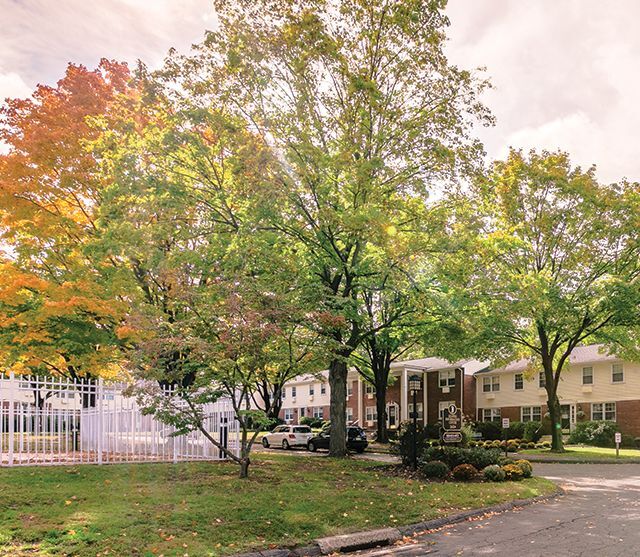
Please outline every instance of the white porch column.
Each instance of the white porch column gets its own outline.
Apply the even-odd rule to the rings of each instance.
[[[427,392],[427,373],[425,370],[423,373],[423,425],[427,424],[428,397]]]
[[[408,420],[408,390],[407,371],[404,367],[401,374],[400,393],[401,406],[400,410],[401,416],[401,421],[403,422]]]

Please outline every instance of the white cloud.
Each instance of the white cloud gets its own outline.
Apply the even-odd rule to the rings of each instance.
[[[20,98],[25,97],[31,94],[31,89],[18,74],[14,72],[4,73],[0,73],[0,100],[4,100],[6,98]]]
[[[574,161],[582,166],[597,164],[599,177],[604,181],[616,181],[624,176],[640,180],[640,159],[637,155],[634,138],[640,128],[640,105],[636,99],[640,85],[640,38],[636,23],[640,14],[640,3],[630,0],[603,3],[598,0],[537,0],[533,3],[514,0],[450,0],[448,12],[451,19],[449,55],[454,62],[466,68],[484,65],[495,87],[485,98],[497,118],[497,126],[480,132],[491,158],[504,156],[509,146],[528,148],[564,149],[570,152]]]

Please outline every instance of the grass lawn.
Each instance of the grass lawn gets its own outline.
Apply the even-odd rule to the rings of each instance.
[[[519,454],[537,454],[552,457],[558,456],[563,457],[569,457],[577,459],[599,458],[597,459],[607,458],[616,459],[616,452],[615,448],[605,448],[588,446],[574,445],[565,445],[566,452],[562,453],[553,453],[548,449],[534,449],[519,451]],[[620,459],[640,459],[640,450],[634,449],[620,449]]]
[[[452,513],[458,510],[488,505],[516,498],[526,498],[554,491],[554,484],[541,478],[533,478],[520,482],[455,484],[430,484],[388,475],[380,463],[351,460],[338,461],[320,457],[301,457],[268,454],[256,456],[249,480],[238,480],[236,466],[225,463],[154,464],[0,469],[0,557],[14,557],[51,555],[98,556],[203,556],[222,555],[270,546],[305,544],[317,537],[390,525],[411,523]]]

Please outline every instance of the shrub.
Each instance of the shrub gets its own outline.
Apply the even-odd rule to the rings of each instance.
[[[304,416],[299,419],[299,425],[306,425],[312,428],[322,428],[324,424],[323,418],[316,418],[309,416]]]
[[[457,480],[462,481],[468,481],[472,479],[478,475],[478,471],[473,465],[469,464],[461,464],[452,469],[451,473],[452,477]]]
[[[398,436],[398,443],[392,449],[393,453],[399,455],[404,465],[410,465],[413,453],[413,422],[406,422],[400,425]],[[416,440],[417,450],[417,455],[420,456],[426,447],[430,446],[428,427],[424,427],[420,424],[417,424],[417,436]]]
[[[478,446],[478,442],[471,440],[468,445],[469,445],[470,448],[477,448]]]
[[[515,461],[515,465],[517,465],[522,471],[524,479],[525,478],[530,478],[532,475],[532,471],[533,471],[531,463],[528,460],[522,459]]]
[[[423,461],[434,461],[438,460],[446,463],[452,469],[461,464],[472,464],[476,469],[481,469],[493,464],[497,464],[501,454],[499,450],[488,450],[481,448],[471,448],[467,449],[455,447],[432,447],[424,450],[421,456]]]
[[[499,440],[502,436],[502,431],[501,424],[496,422],[474,422],[472,426],[473,431],[477,432],[481,434],[484,440]]]
[[[507,464],[502,466],[502,469],[504,472],[507,480],[512,481],[517,481],[522,479],[524,475],[522,469],[518,465],[514,464]]]
[[[608,421],[586,421],[576,424],[574,431],[570,434],[569,442],[573,444],[587,444],[602,447],[611,447],[615,446],[615,433],[620,430],[616,422]]]
[[[498,465],[491,465],[484,468],[482,472],[485,480],[493,482],[500,482],[505,481],[506,475],[505,471]]]
[[[436,460],[432,461],[422,462],[420,466],[420,470],[423,475],[428,478],[445,478],[448,474],[450,470],[449,466],[445,463],[441,461]]]
[[[543,427],[542,422],[538,421],[528,421],[524,425],[523,439],[530,442],[537,442],[541,438],[543,431]]]
[[[510,422],[510,427],[506,431],[508,439],[522,439],[524,435],[525,427],[525,423],[518,421]]]

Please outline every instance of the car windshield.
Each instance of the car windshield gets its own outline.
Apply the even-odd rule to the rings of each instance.
[[[364,431],[359,428],[349,428],[348,431],[348,437],[352,438],[355,437],[359,437],[362,433]]]
[[[297,427],[294,427],[293,429],[294,433],[311,433],[311,431],[310,427],[306,426],[301,426]]]

